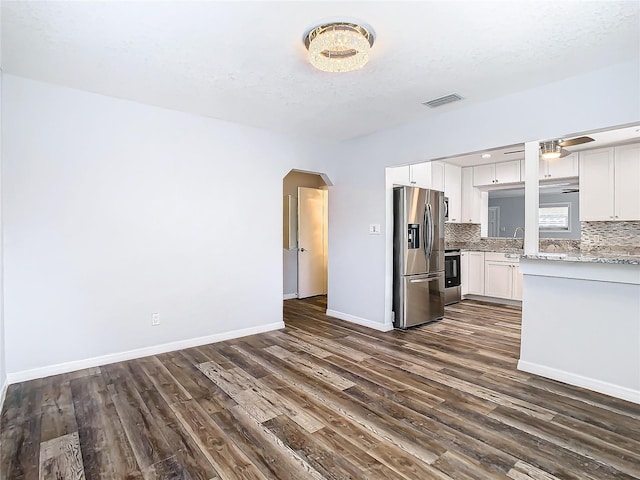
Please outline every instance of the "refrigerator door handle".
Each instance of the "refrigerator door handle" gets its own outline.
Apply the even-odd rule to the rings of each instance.
[[[424,234],[422,235],[424,236],[423,247],[425,258],[429,258],[429,247],[428,245],[429,241],[429,237],[427,233],[428,221],[428,204],[427,204],[424,211],[423,218],[423,230]]]
[[[425,241],[425,249],[426,257],[430,260],[432,253],[433,249],[434,231],[433,218],[432,211],[430,203],[426,205],[426,212],[425,210],[426,218],[426,224],[425,229],[429,228],[428,229],[428,250],[427,246]]]
[[[409,283],[422,283],[440,280],[440,277],[430,277],[432,278],[418,279],[413,279],[409,280]]]

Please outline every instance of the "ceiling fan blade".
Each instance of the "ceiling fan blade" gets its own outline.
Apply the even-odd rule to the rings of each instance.
[[[594,139],[590,137],[584,136],[580,137],[578,137],[560,142],[559,144],[563,147],[568,147],[582,144],[594,141]]]
[[[517,153],[521,153],[525,151],[523,150],[517,150],[519,151],[515,151],[503,152],[505,155]]]
[[[563,158],[570,155],[571,153],[571,152],[563,148],[561,153],[559,157],[557,158]]]

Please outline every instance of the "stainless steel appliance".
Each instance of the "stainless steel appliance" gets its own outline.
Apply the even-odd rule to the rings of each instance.
[[[449,199],[448,197],[444,197],[444,218],[445,222],[449,220]]]
[[[460,249],[445,249],[445,305],[456,303],[461,300],[461,260]]]
[[[444,317],[444,293],[445,285],[444,262],[444,192],[413,187],[395,187],[393,191],[394,207],[393,275],[393,296],[394,326],[402,329],[432,321]]]

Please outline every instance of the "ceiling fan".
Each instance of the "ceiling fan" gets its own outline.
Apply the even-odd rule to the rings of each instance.
[[[568,139],[559,139],[542,142],[540,142],[540,153],[542,158],[547,159],[555,159],[564,157],[570,155],[570,151],[564,149],[564,147],[569,147],[595,141],[592,137],[585,136]],[[504,154],[520,153],[525,151],[523,150],[516,151],[504,152]]]

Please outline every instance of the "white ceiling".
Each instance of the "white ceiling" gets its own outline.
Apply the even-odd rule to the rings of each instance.
[[[358,136],[624,61],[640,58],[640,1],[540,1],[316,2],[172,2],[6,1],[2,2],[2,67],[4,72],[94,92],[292,134],[340,140]],[[362,70],[341,75],[319,72],[309,65],[302,41],[304,32],[317,24],[336,19],[361,21],[372,26],[376,35],[369,64]],[[455,91],[465,100],[432,110],[420,103]]]

